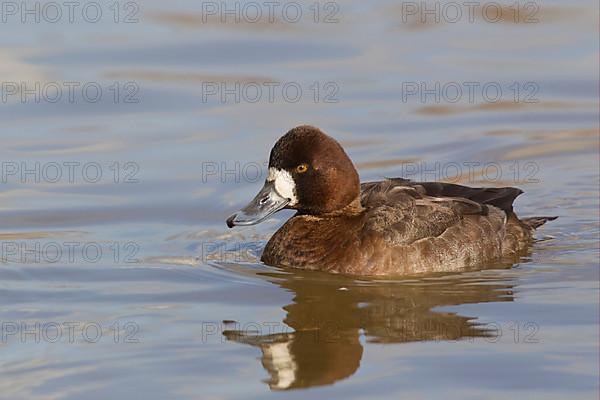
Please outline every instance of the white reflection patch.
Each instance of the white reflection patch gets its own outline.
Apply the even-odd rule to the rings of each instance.
[[[290,342],[286,343],[278,343],[268,344],[263,347],[263,353],[268,365],[273,366],[269,369],[272,375],[273,381],[271,384],[271,388],[276,389],[286,389],[295,383],[297,367],[290,349]]]

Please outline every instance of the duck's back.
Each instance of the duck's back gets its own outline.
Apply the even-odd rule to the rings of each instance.
[[[522,191],[515,188],[472,188],[459,185],[431,182],[422,183],[399,179],[361,184],[360,208],[355,205],[338,214],[325,216],[298,215],[293,217],[274,235],[265,248],[263,259],[267,264],[320,270],[357,275],[402,275],[432,272],[461,271],[507,257],[513,258],[529,246],[534,228],[551,218],[542,217],[520,221],[512,210],[512,202]]]

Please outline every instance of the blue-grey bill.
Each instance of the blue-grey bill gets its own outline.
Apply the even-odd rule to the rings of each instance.
[[[266,182],[262,189],[246,207],[229,217],[226,222],[228,227],[231,228],[234,226],[245,226],[257,224],[263,221],[276,212],[284,208],[291,200],[281,196],[276,190],[273,182]]]

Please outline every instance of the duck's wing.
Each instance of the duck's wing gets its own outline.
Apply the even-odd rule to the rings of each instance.
[[[367,231],[375,230],[383,234],[387,240],[395,244],[410,243],[420,239],[437,237],[449,229],[456,229],[462,225],[483,223],[493,230],[499,230],[506,220],[508,214],[512,212],[512,202],[522,191],[514,188],[472,188],[451,184],[429,182],[423,183],[410,181],[403,179],[390,179],[380,182],[369,182],[362,185],[361,203],[366,210],[366,225]],[[484,223],[480,218],[486,219]]]
[[[492,205],[508,213],[512,213],[513,209],[513,202],[523,191],[517,188],[511,187],[492,188],[488,187],[469,187],[450,183],[430,182],[415,182],[401,178],[392,178],[384,181],[374,182],[368,182],[361,185],[363,195],[362,198],[369,197],[376,193],[388,193],[396,188],[413,189],[422,196],[427,196],[435,198],[448,198],[448,201],[464,202],[464,200],[482,205]]]
[[[515,187],[483,188],[475,188],[455,184],[434,182],[414,182],[401,178],[395,178],[390,180],[397,185],[407,185],[428,196],[449,198],[455,201],[462,199],[466,199],[484,205],[491,205],[496,207],[505,212],[508,218],[515,222],[520,222],[533,229],[537,228],[549,221],[557,220],[558,216],[542,216],[519,219],[513,211],[513,202],[523,191]]]
[[[493,187],[478,187],[474,188],[455,184],[434,182],[414,182],[413,185],[423,189],[425,194],[429,196],[457,198],[464,198],[480,204],[488,205],[492,205],[508,213],[512,213],[513,209],[513,202],[523,191],[517,188],[511,187],[501,187],[497,188]]]

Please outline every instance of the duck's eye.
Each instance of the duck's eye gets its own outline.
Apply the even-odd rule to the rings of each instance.
[[[307,171],[308,169],[308,165],[303,163],[303,164],[298,165],[296,168],[296,172],[301,173],[303,173]]]

